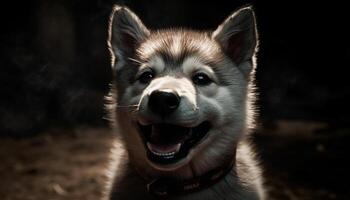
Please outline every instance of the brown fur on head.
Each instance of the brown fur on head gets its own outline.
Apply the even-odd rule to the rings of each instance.
[[[250,7],[246,7],[239,10],[226,19],[213,33],[177,29],[153,31],[147,29],[136,15],[127,8],[116,6],[113,11],[111,18],[109,36],[109,44],[113,59],[112,63],[116,93],[116,108],[113,112],[116,116],[117,125],[133,164],[145,171],[156,174],[171,173],[186,177],[193,173],[201,173],[231,159],[241,136],[246,133],[250,123],[248,119],[250,114],[249,110],[250,102],[248,97],[250,78],[253,74],[254,61],[257,45],[257,34],[254,13]],[[147,157],[147,148],[138,127],[165,123],[193,129],[204,122],[209,122],[210,128],[206,136],[202,138],[198,145],[192,147],[186,156],[169,164],[156,163]],[[167,116],[160,115],[152,111],[149,107],[150,96],[155,91],[164,91],[173,93],[181,99],[177,109]],[[209,83],[201,84],[196,78],[199,73],[204,74],[206,78],[211,79]],[[141,77],[146,73],[151,73],[151,79],[146,82]]]

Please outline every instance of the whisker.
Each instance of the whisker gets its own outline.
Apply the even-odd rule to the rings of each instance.
[[[133,115],[134,114],[138,112],[138,108],[130,111]]]
[[[142,64],[142,62],[133,58],[129,57],[128,58],[129,60],[134,62],[138,64]]]
[[[132,114],[137,114],[137,113],[139,110],[139,105],[137,104],[133,105],[118,105],[117,104],[116,109],[128,109],[128,112]]]
[[[134,104],[136,105],[116,105],[116,107],[125,108],[139,107],[138,106],[138,104]]]

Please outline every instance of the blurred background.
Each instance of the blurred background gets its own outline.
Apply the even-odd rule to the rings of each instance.
[[[266,184],[272,199],[350,199],[348,187],[350,160],[350,125],[349,105],[350,96],[348,70],[350,66],[349,16],[345,3],[328,2],[306,3],[302,1],[279,1],[274,3],[260,1],[226,0],[209,1],[159,0],[140,1],[134,0],[34,0],[30,1],[7,1],[2,3],[0,17],[0,174],[4,180],[0,187],[0,199],[96,199],[101,195],[104,179],[103,170],[107,164],[111,135],[107,128],[108,123],[104,118],[104,97],[108,91],[111,75],[109,55],[106,44],[108,21],[112,6],[116,3],[129,6],[149,28],[154,29],[178,26],[202,30],[213,30],[235,9],[248,4],[253,5],[256,12],[260,41],[256,79],[259,95],[257,105],[260,111],[255,140],[265,170]]]

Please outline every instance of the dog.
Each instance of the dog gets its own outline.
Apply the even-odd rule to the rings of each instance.
[[[258,39],[254,10],[249,6],[241,8],[232,14],[213,32],[204,32],[181,29],[173,29],[150,31],[132,11],[122,6],[115,6],[110,19],[108,43],[112,58],[113,81],[109,98],[108,110],[117,135],[114,148],[111,154],[111,164],[105,198],[107,200],[163,199],[186,200],[218,200],[222,199],[243,200],[264,200],[265,196],[261,171],[248,138],[254,126],[254,77]]]

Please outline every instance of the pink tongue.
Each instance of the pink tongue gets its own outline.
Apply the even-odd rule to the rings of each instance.
[[[169,153],[176,152],[180,149],[181,143],[170,145],[165,145],[153,144],[148,142],[147,145],[149,149],[155,152],[160,153]]]

